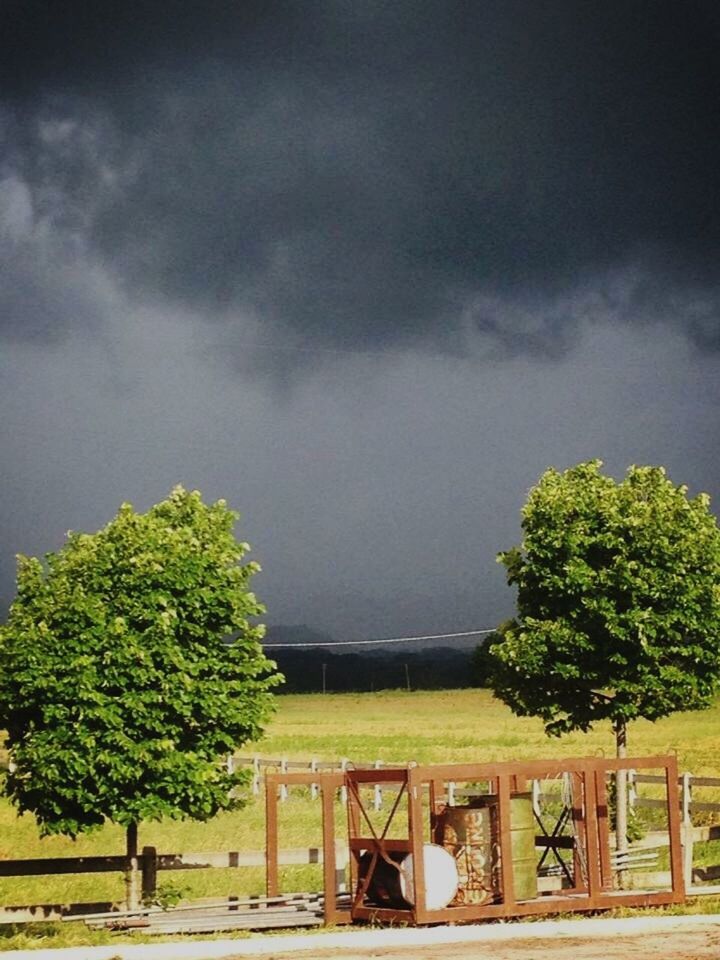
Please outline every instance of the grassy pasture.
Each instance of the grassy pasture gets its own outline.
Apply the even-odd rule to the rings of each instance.
[[[587,733],[549,740],[537,720],[516,718],[486,690],[469,689],[410,693],[403,691],[334,695],[289,695],[278,698],[278,711],[262,743],[241,748],[240,753],[274,758],[335,760],[345,756],[353,761],[418,762],[470,762],[567,756],[614,755],[614,744],[609,724]],[[720,701],[709,711],[679,714],[657,723],[638,721],[629,728],[630,755],[677,753],[681,769],[708,776],[720,776]],[[163,853],[222,850],[262,850],[264,843],[264,809],[262,799],[251,799],[246,809],[221,815],[208,823],[170,822],[142,824],[139,844],[151,844]],[[111,825],[73,841],[58,837],[40,838],[32,816],[18,817],[6,800],[0,800],[0,855],[1,859],[112,854],[124,852],[123,831]],[[123,887],[120,875],[99,874],[71,877],[14,878],[0,881],[0,904],[122,899]],[[188,898],[262,893],[264,881],[262,869],[204,870],[160,873],[160,886],[178,888]],[[320,844],[320,807],[301,794],[281,805],[281,847],[305,847]],[[309,889],[321,887],[321,867],[285,868],[283,889]]]
[[[614,740],[608,723],[587,734],[577,733],[558,739],[545,736],[541,722],[532,718],[517,718],[487,690],[468,689],[445,691],[392,691],[359,694],[286,696],[279,698],[279,711],[262,742],[242,753],[305,759],[328,759],[344,756],[356,761],[369,760],[435,762],[478,762],[564,756],[614,755]],[[720,776],[720,700],[711,710],[678,714],[659,722],[638,721],[629,727],[629,750],[632,755],[677,753],[681,769],[699,774]]]

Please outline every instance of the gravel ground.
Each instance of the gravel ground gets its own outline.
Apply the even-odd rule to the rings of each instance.
[[[648,916],[625,918],[596,918],[420,928],[385,928],[343,929],[312,934],[284,934],[233,940],[188,940],[144,944],[119,942],[112,945],[9,951],[0,954],[1,960],[239,960],[250,957],[274,960],[417,960],[720,960],[720,915]]]
[[[720,960],[720,931],[717,926],[689,930],[624,936],[617,935],[607,939],[565,937],[494,942],[382,948],[318,950],[306,955],[314,960],[359,960],[449,960],[505,960]],[[272,954],[269,960],[298,960],[298,952]]]

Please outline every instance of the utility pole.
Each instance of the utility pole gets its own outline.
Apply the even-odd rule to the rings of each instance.
[[[322,693],[325,694],[326,692],[326,674],[327,664],[322,662]]]
[[[409,670],[408,664],[406,662],[404,665],[407,691],[410,692],[411,690]]]

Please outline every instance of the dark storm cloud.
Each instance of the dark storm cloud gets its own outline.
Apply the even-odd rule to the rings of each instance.
[[[712,3],[351,2],[225,3],[26,3],[2,6],[2,85],[5,128],[12,136],[6,172],[28,187],[34,222],[75,247],[139,299],[179,305],[233,328],[240,316],[261,326],[265,337],[293,344],[347,348],[416,345],[460,353],[471,343],[501,353],[561,353],[585,319],[648,322],[673,318],[702,347],[718,347],[718,188],[720,181],[718,18]],[[42,276],[26,266],[17,268],[30,323],[58,327],[79,313],[64,302],[44,308]],[[23,322],[16,307],[2,314],[5,329]]]

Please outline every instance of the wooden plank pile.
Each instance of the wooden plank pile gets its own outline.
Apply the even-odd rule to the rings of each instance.
[[[234,898],[217,901],[195,903],[166,909],[152,907],[133,912],[128,911],[89,915],[72,919],[82,919],[91,929],[136,930],[151,934],[208,933],[238,930],[261,930],[320,926],[323,922],[323,895],[316,893],[300,893],[274,897],[254,897],[243,900]]]

